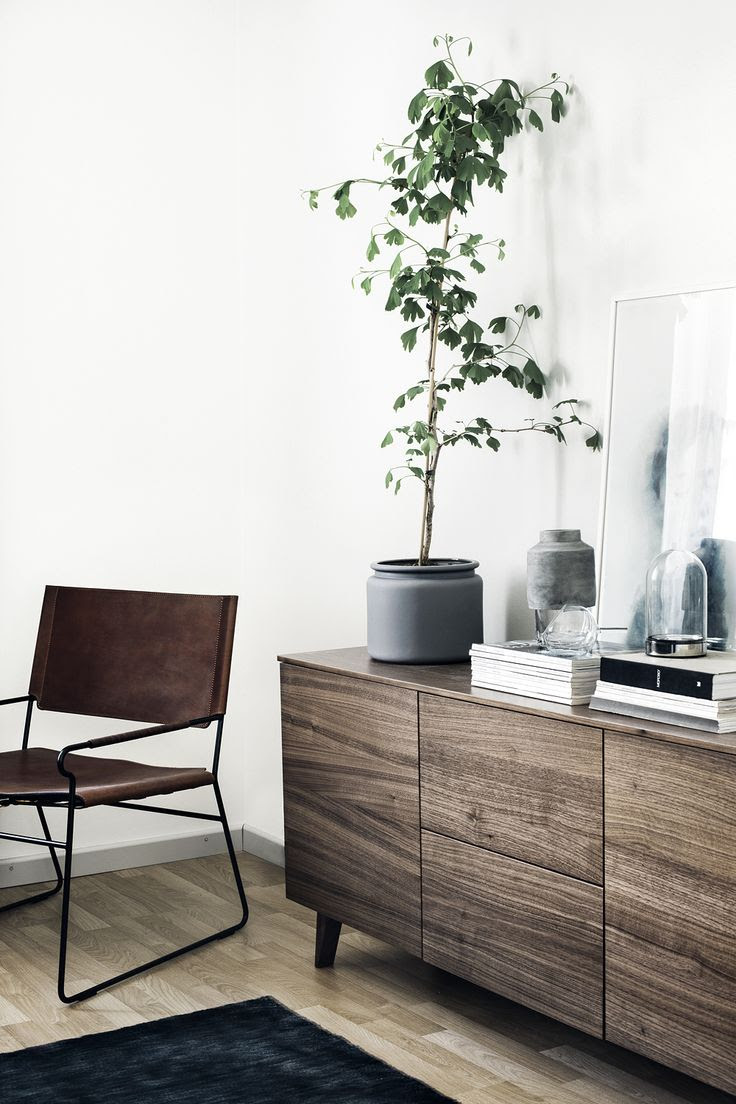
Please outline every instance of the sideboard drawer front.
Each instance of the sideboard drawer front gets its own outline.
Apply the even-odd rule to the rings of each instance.
[[[715,751],[606,732],[606,966],[607,974],[606,1037],[736,1095],[736,758]]]
[[[423,873],[424,960],[593,1035],[602,1036],[603,966],[603,909],[601,888],[464,843],[422,831]]]
[[[602,884],[602,733],[598,729],[482,705],[476,705],[420,693],[421,802],[423,827],[515,858],[597,884]]]
[[[287,895],[304,905],[421,954],[421,930],[417,711],[415,691],[289,665],[282,665],[282,721]]]

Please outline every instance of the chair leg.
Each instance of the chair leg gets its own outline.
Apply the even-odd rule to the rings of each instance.
[[[249,916],[248,904],[239,869],[237,859],[228,824],[225,809],[218,783],[216,779],[213,786],[217,804],[233,875],[241,905],[242,915],[237,924],[233,927],[232,931],[238,930],[246,924]]]
[[[70,805],[68,813],[66,845],[66,860],[64,868],[58,983],[58,998],[67,1005],[91,997],[102,990],[142,973],[189,952],[233,934],[244,926],[248,919],[248,905],[237,862],[236,854],[227,822],[224,806],[218,783],[214,781],[214,791],[229,857],[242,911],[241,917],[235,924],[113,977],[88,988],[72,994],[66,992],[65,976],[66,970],[73,849],[74,807]]]
[[[57,879],[55,886],[40,893],[0,907],[0,913],[8,911],[47,899],[59,892],[62,887],[63,881],[62,870],[54,847],[49,844],[49,852]],[[36,809],[40,820],[45,839],[50,842],[52,838],[50,832],[43,807],[37,804]]]

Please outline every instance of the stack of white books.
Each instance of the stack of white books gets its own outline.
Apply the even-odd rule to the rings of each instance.
[[[573,705],[583,705],[589,702],[598,678],[600,666],[600,656],[596,654],[572,657],[562,657],[549,654],[534,641],[511,641],[497,644],[473,644],[470,652],[472,685],[498,691]]]
[[[736,651],[710,652],[702,658],[688,659],[674,659],[648,656],[642,652],[623,653],[602,658],[600,675],[591,704],[592,708],[647,720],[689,727],[717,733],[736,732]]]

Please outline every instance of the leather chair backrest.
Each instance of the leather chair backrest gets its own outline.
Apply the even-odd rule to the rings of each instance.
[[[192,595],[52,586],[47,586],[43,603],[29,691],[37,700],[39,708],[53,711],[165,724],[225,713],[237,602],[237,596]]]

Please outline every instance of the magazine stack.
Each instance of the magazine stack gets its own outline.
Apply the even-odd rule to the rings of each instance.
[[[474,644],[471,649],[471,681],[474,686],[571,705],[583,705],[589,702],[599,676],[600,656],[596,654],[570,657],[552,655],[533,641],[511,641],[497,644]]]

